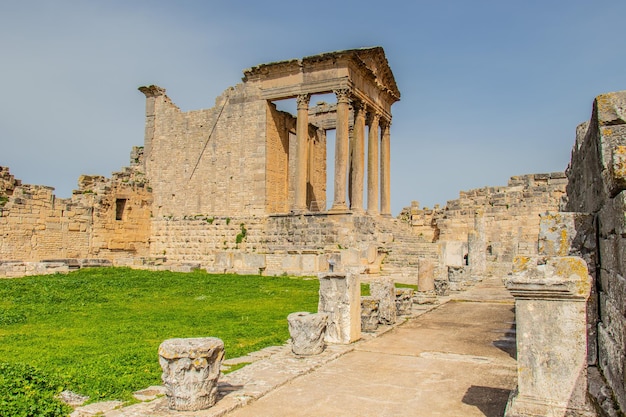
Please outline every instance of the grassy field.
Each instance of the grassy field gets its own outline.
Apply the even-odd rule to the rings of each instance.
[[[133,391],[161,383],[157,349],[162,340],[177,337],[217,337],[224,340],[227,358],[237,357],[264,347],[283,344],[289,337],[286,316],[295,311],[317,311],[319,285],[317,279],[226,275],[210,275],[201,271],[190,273],[152,272],[118,268],[84,269],[65,275],[53,275],[0,280],[0,363],[25,363],[54,376],[68,389],[91,397],[91,401],[110,399],[130,400]]]

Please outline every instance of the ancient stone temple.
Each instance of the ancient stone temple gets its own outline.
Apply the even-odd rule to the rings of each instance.
[[[328,53],[300,59],[261,65],[245,70],[243,83],[227,90],[217,100],[214,108],[183,113],[166,97],[164,89],[154,86],[139,88],[146,96],[146,129],[144,151],[145,172],[153,191],[155,216],[179,216],[203,214],[222,216],[261,215],[293,212],[298,213],[327,211],[326,178],[331,172],[334,179],[334,193],[330,206],[331,211],[364,211],[365,163],[365,136],[367,132],[367,212],[390,214],[390,140],[391,106],[401,97],[381,47]],[[297,117],[277,110],[274,102],[287,99],[297,99]],[[335,160],[326,161],[326,131],[336,130]],[[336,104],[310,104],[315,95],[334,93]]]
[[[187,270],[200,267],[209,271],[263,274],[313,274],[323,272],[349,272],[367,275],[381,275],[416,284],[418,279],[418,260],[431,265],[428,279],[447,280],[450,274],[453,290],[483,273],[500,273],[509,269],[516,254],[533,255],[538,235],[538,213],[557,210],[567,182],[564,173],[536,174],[513,177],[507,187],[493,187],[465,192],[441,210],[406,209],[399,220],[390,216],[391,107],[401,96],[382,47],[376,47],[332,52],[244,69],[242,83],[224,90],[212,108],[183,112],[167,97],[165,89],[154,85],[138,88],[146,96],[145,145],[132,149],[130,166],[110,176],[81,176],[71,199],[56,198],[51,187],[22,184],[4,168],[0,171],[0,277],[60,271],[96,264]],[[287,102],[293,105],[291,112],[282,110]]]

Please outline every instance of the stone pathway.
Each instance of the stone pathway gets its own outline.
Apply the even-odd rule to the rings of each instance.
[[[174,416],[214,417],[227,415],[232,417],[261,416],[443,416],[502,416],[509,393],[516,381],[515,345],[513,301],[499,279],[489,279],[464,292],[443,298],[444,304],[433,306],[414,306],[412,317],[400,324],[382,327],[374,334],[365,334],[361,341],[348,345],[331,345],[320,355],[304,358],[295,357],[288,346],[274,347],[232,361],[254,362],[239,370],[220,378],[220,398],[213,408],[196,412],[174,412],[167,409],[165,397],[119,409],[99,411],[105,417]],[[78,408],[73,417],[88,417],[97,413]]]

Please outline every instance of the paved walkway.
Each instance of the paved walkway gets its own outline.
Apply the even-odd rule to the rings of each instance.
[[[273,348],[256,354],[266,357],[224,377],[221,381],[221,398],[213,408],[199,412],[174,412],[167,410],[164,398],[104,413],[108,417],[167,416],[228,417],[296,416],[424,416],[477,416],[502,417],[508,396],[516,381],[515,340],[513,300],[498,279],[489,279],[466,291],[447,298],[445,303],[435,307],[415,306],[414,317],[397,326],[380,330],[379,334],[366,336],[363,341],[347,346],[331,346],[322,355],[304,359],[295,358],[286,347]]]

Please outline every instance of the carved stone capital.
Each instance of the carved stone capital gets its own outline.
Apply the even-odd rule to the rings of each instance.
[[[381,113],[374,110],[370,110],[368,113],[367,118],[367,120],[370,125],[374,123],[378,124],[380,119],[381,119]]]
[[[353,107],[355,111],[360,111],[365,109],[365,107],[366,107],[364,102],[355,97],[353,97],[351,101]]]
[[[351,93],[350,89],[344,88],[346,89],[338,89],[333,91],[337,98],[337,103],[345,103],[350,104],[351,100]]]
[[[300,110],[308,110],[309,106],[310,96],[310,94],[300,94],[296,96],[297,105],[297,109]]]

